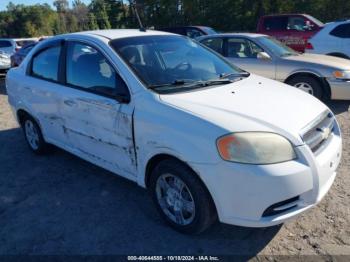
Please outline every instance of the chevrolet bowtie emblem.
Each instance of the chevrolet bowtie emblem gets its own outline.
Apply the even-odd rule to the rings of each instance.
[[[330,136],[331,130],[330,128],[323,128],[318,130],[321,132],[322,132],[322,139],[325,140]]]

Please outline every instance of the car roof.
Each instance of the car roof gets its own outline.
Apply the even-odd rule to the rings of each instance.
[[[86,31],[69,34],[72,35],[78,35],[87,36],[85,35],[91,36],[102,37],[112,40],[110,39],[115,39],[131,37],[143,36],[162,35],[174,35],[174,34],[167,32],[151,30],[142,31],[138,29],[111,29],[107,30],[102,30]]]

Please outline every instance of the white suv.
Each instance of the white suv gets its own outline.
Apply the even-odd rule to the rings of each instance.
[[[333,22],[326,24],[322,30],[321,30],[315,35],[310,39],[308,41],[306,48],[306,52],[309,53],[323,54],[350,59],[350,20],[341,21]]]
[[[105,30],[63,35],[41,42],[31,51],[20,66],[9,71],[6,81],[9,102],[16,118],[22,127],[29,147],[37,154],[45,153],[49,144],[54,144],[82,158],[135,182],[142,187],[148,188],[162,217],[177,230],[188,233],[198,233],[207,228],[218,218],[221,222],[243,226],[264,227],[282,223],[310,208],[322,199],[330,188],[336,176],[336,170],[341,158],[341,138],[339,126],[332,112],[321,102],[309,94],[284,84],[247,73],[233,66],[216,53],[186,37],[157,31],[119,30]]]

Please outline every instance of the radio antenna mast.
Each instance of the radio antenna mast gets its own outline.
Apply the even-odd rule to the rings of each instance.
[[[139,24],[139,30],[142,32],[146,32],[146,30],[143,25],[138,12],[136,0],[131,1],[131,0],[130,1],[130,3],[133,10],[135,14]]]

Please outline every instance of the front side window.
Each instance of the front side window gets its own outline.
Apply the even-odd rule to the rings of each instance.
[[[202,43],[218,53],[221,54],[223,53],[223,39],[221,38],[210,38],[202,41]]]
[[[66,80],[67,84],[103,94],[112,95],[117,93],[117,85],[116,72],[103,55],[94,48],[88,45],[80,43],[74,43],[68,43],[66,65]]]
[[[227,56],[233,58],[257,58],[258,53],[265,51],[253,42],[252,41],[240,38],[231,38],[227,40]]]
[[[32,64],[32,75],[41,78],[53,81],[58,81],[58,74],[59,60],[61,48],[60,46],[54,46],[56,47],[51,47],[44,50],[40,52],[33,57]]]
[[[199,81],[205,81],[213,79],[217,79],[226,74],[241,74],[243,71],[235,67],[220,57],[214,52],[208,49],[186,37],[169,35],[162,36],[150,36],[134,37],[112,40],[110,44],[123,59],[133,70],[140,79],[150,88],[157,85],[169,85],[173,84],[180,88],[183,83]]]

